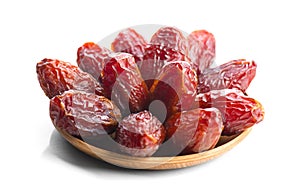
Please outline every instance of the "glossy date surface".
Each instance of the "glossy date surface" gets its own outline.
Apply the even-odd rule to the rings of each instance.
[[[231,89],[224,89],[222,90],[213,90],[209,92],[202,94],[198,94],[196,97],[196,107],[209,108],[214,107],[218,109],[222,114],[223,119],[224,129],[222,133],[224,135],[232,135],[240,133],[246,129],[263,120],[264,116],[264,109],[261,104],[261,103],[254,99],[248,96],[245,96],[244,93],[239,90]]]
[[[199,83],[198,92],[203,93],[207,92],[211,90],[230,89],[235,88],[245,92],[256,74],[256,70],[257,66],[254,61],[248,61],[244,59],[237,60],[233,60],[227,63],[221,65],[214,68],[209,68],[203,71],[199,76]]]
[[[151,96],[151,100],[158,100],[162,101],[165,105],[167,110],[167,117],[169,117],[173,114],[177,112],[186,110],[190,109],[194,101],[197,91],[197,77],[196,72],[192,69],[190,63],[183,61],[173,61],[175,62],[170,62],[163,67],[160,73],[156,79],[151,87],[150,92]]]
[[[107,98],[90,93],[79,91],[74,90],[70,90],[65,92],[61,95],[57,95],[50,100],[50,106],[49,110],[51,119],[53,123],[56,127],[66,131],[73,136],[84,137],[94,136],[101,135],[114,132],[121,118],[120,110],[109,100]]]
[[[174,27],[162,27],[155,33],[153,35],[150,41],[151,44],[154,44],[162,46],[171,48],[176,51],[180,52],[185,55],[187,54],[187,41],[183,33],[178,29]]]
[[[147,42],[142,35],[141,36],[138,32],[131,28],[127,28],[119,33],[112,43],[111,45],[111,49],[115,52],[123,52],[132,54],[134,57],[136,62],[137,62],[141,60],[144,54],[146,45],[147,45]]]
[[[188,50],[191,61],[194,65],[194,68],[196,68],[197,72],[200,73],[211,66],[215,60],[216,50],[215,51],[216,42],[213,34],[205,30],[196,30],[189,34],[187,38]]]
[[[184,61],[189,59],[183,54],[182,53],[171,48],[166,46],[156,44],[150,44],[145,47],[145,52],[143,57],[141,61],[137,62],[140,72],[148,87],[150,89],[152,85],[154,80],[157,79],[158,75],[161,71],[164,65],[165,65],[169,62],[176,61]]]
[[[80,69],[90,74],[97,80],[99,80],[100,75],[105,63],[107,58],[112,51],[104,47],[99,46],[99,45],[92,42],[87,42],[77,49],[77,63]]]
[[[181,154],[188,154],[197,153],[211,149],[216,145],[221,135],[223,127],[222,118],[221,114],[218,109],[212,108],[204,109],[199,108],[187,111],[179,112],[170,117],[164,125],[167,131],[167,140],[171,142],[170,148],[174,149],[178,151],[182,151]]]
[[[160,144],[164,141],[165,137],[165,130],[161,122],[154,116],[148,111],[141,111],[141,112],[129,115],[122,120],[119,125],[116,131],[116,142],[120,144],[120,148],[122,152],[135,156],[143,157],[152,156],[158,149]]]
[[[85,92],[94,93],[98,95],[103,95],[103,89],[100,85],[91,75],[87,73],[82,71],[81,69],[74,65],[70,63],[62,61],[55,59],[44,59],[36,64],[36,70],[39,82],[41,87],[46,95],[50,98],[55,97],[53,96],[59,95],[66,91],[71,89],[85,91]]]
[[[144,110],[147,106],[149,99],[149,94],[148,89],[143,79],[132,55],[127,53],[114,53],[110,55],[110,59],[106,62],[101,74],[101,84],[104,90],[104,95],[108,98],[115,102],[122,112],[124,116],[128,115],[132,112],[138,112]]]

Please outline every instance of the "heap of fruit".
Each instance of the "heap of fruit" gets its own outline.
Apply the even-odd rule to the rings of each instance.
[[[78,138],[98,137],[100,143],[102,135],[109,135],[115,142],[120,152],[134,156],[145,157],[156,155],[181,155],[201,152],[214,148],[222,135],[228,136],[238,134],[262,120],[264,116],[264,111],[262,105],[254,99],[247,96],[246,90],[255,76],[257,66],[255,62],[242,59],[232,61],[212,68],[215,56],[215,39],[213,35],[205,30],[198,30],[191,33],[186,37],[180,30],[172,27],[162,27],[154,34],[149,42],[134,30],[129,28],[120,32],[111,45],[111,50],[91,42],[86,43],[77,50],[77,66],[70,63],[54,59],[44,59],[37,64],[36,69],[40,85],[50,100],[50,116],[54,126]],[[151,110],[149,105],[157,100],[161,105]]]

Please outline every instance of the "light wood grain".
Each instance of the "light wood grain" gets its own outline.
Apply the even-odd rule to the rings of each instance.
[[[135,169],[141,169],[158,170],[183,168],[200,164],[218,157],[224,153],[231,149],[244,139],[248,135],[251,130],[251,128],[248,129],[236,136],[226,137],[221,137],[221,138],[216,148],[200,153],[181,156],[169,157],[134,157],[120,154],[105,150],[91,145],[79,139],[74,137],[63,131],[59,128],[56,128],[65,139],[75,147],[85,153],[91,156],[105,161],[114,165],[126,168]]]

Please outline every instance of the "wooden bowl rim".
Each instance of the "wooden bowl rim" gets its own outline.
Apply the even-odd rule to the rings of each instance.
[[[60,129],[61,128],[56,128],[58,131],[68,142],[81,151],[95,158],[102,160],[106,162],[120,167],[132,169],[157,170],[175,169],[188,167],[197,165],[206,162],[215,158],[221,155],[229,150],[235,146],[245,138],[250,132],[251,128],[246,129],[246,130],[239,134],[231,137],[226,137],[227,141],[225,143],[218,146],[213,149],[199,153],[179,156],[169,157],[135,157],[127,155],[117,153],[100,148],[89,144],[80,139],[76,138],[69,134],[65,131]]]

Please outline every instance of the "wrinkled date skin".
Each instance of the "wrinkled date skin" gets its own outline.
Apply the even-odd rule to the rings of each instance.
[[[190,109],[194,101],[197,91],[197,76],[195,71],[191,67],[189,63],[184,61],[175,61],[169,63],[162,68],[161,72],[156,79],[153,84],[150,90],[151,100],[158,100],[162,101],[165,105],[167,110],[167,118],[176,112]]]
[[[195,64],[194,68],[197,68],[197,72],[200,73],[204,71],[207,68],[214,62],[215,58],[215,39],[212,33],[207,32],[209,31],[203,30],[196,30],[191,33],[187,38],[189,55],[190,58],[192,63]]]
[[[134,57],[136,62],[140,61],[142,58],[144,54],[145,48],[147,44],[147,42],[143,37],[143,36],[136,32],[134,29],[129,28],[120,32],[114,40],[111,45],[111,49],[115,52],[124,52],[132,54]]]
[[[162,46],[171,48],[176,51],[180,52],[185,55],[187,55],[187,42],[185,37],[182,32],[178,29],[173,27],[162,27],[153,35],[150,41],[151,44],[161,45]]]
[[[98,95],[103,95],[103,89],[97,81],[89,74],[81,70],[76,66],[69,63],[54,59],[44,59],[36,65],[36,70],[39,82],[41,87],[45,93],[49,98],[62,94],[65,91],[72,89],[79,90],[91,93],[94,93]]]
[[[233,89],[225,89],[223,90],[213,90],[209,92],[202,94],[198,94],[195,98],[197,106],[205,108],[215,107],[215,108],[219,109],[222,114],[223,118],[224,129],[222,133],[224,135],[234,135],[240,133],[246,129],[263,120],[264,116],[264,110],[262,105],[258,101],[254,99],[244,95],[244,93],[239,90]]]
[[[108,98],[115,102],[122,112],[124,116],[128,115],[132,112],[136,112],[144,110],[148,103],[149,99],[149,94],[148,89],[144,81],[141,76],[140,72],[134,60],[133,56],[127,53],[115,53],[110,55],[110,59],[106,62],[101,74],[101,83],[104,89],[104,95]]]
[[[197,153],[208,150],[214,148],[220,138],[223,127],[221,113],[217,109],[213,108],[204,109],[199,108],[187,111],[179,112],[170,117],[164,124],[166,129],[167,135],[166,140],[174,146],[170,146],[173,150],[178,152],[182,151],[181,154],[188,154]]]
[[[257,64],[253,61],[247,61],[244,59],[237,60],[233,60],[229,62],[222,65],[204,70],[204,72],[199,75],[199,82],[198,93],[203,93],[207,92],[211,90],[230,89],[235,88],[245,92],[248,87],[255,76],[256,72]]]
[[[143,111],[138,113],[132,114],[124,118],[119,124],[116,131],[116,142],[120,144],[120,150],[123,152],[128,154],[132,156],[143,157],[148,157],[153,155],[157,150],[159,146],[165,139],[165,130],[161,122],[154,116],[148,111]]]
[[[102,96],[98,96],[94,94],[80,91],[73,90],[69,90],[60,95],[53,97],[50,101],[50,116],[53,123],[56,127],[66,131],[71,135],[81,137],[96,136],[114,132],[121,118],[120,110],[109,100]]]
[[[100,46],[92,42],[87,42],[80,47],[78,48],[77,55],[77,63],[80,69],[90,74],[97,80],[99,80],[100,74],[104,66],[105,62],[105,60],[111,52],[110,50],[104,47],[100,47]]]
[[[173,61],[184,61],[189,59],[183,54],[171,48],[165,46],[159,45],[155,45],[151,44],[146,46],[144,55],[142,61],[138,62],[137,63],[141,72],[141,74],[146,83],[149,89],[152,85],[154,79],[156,79],[162,68],[167,63]]]

